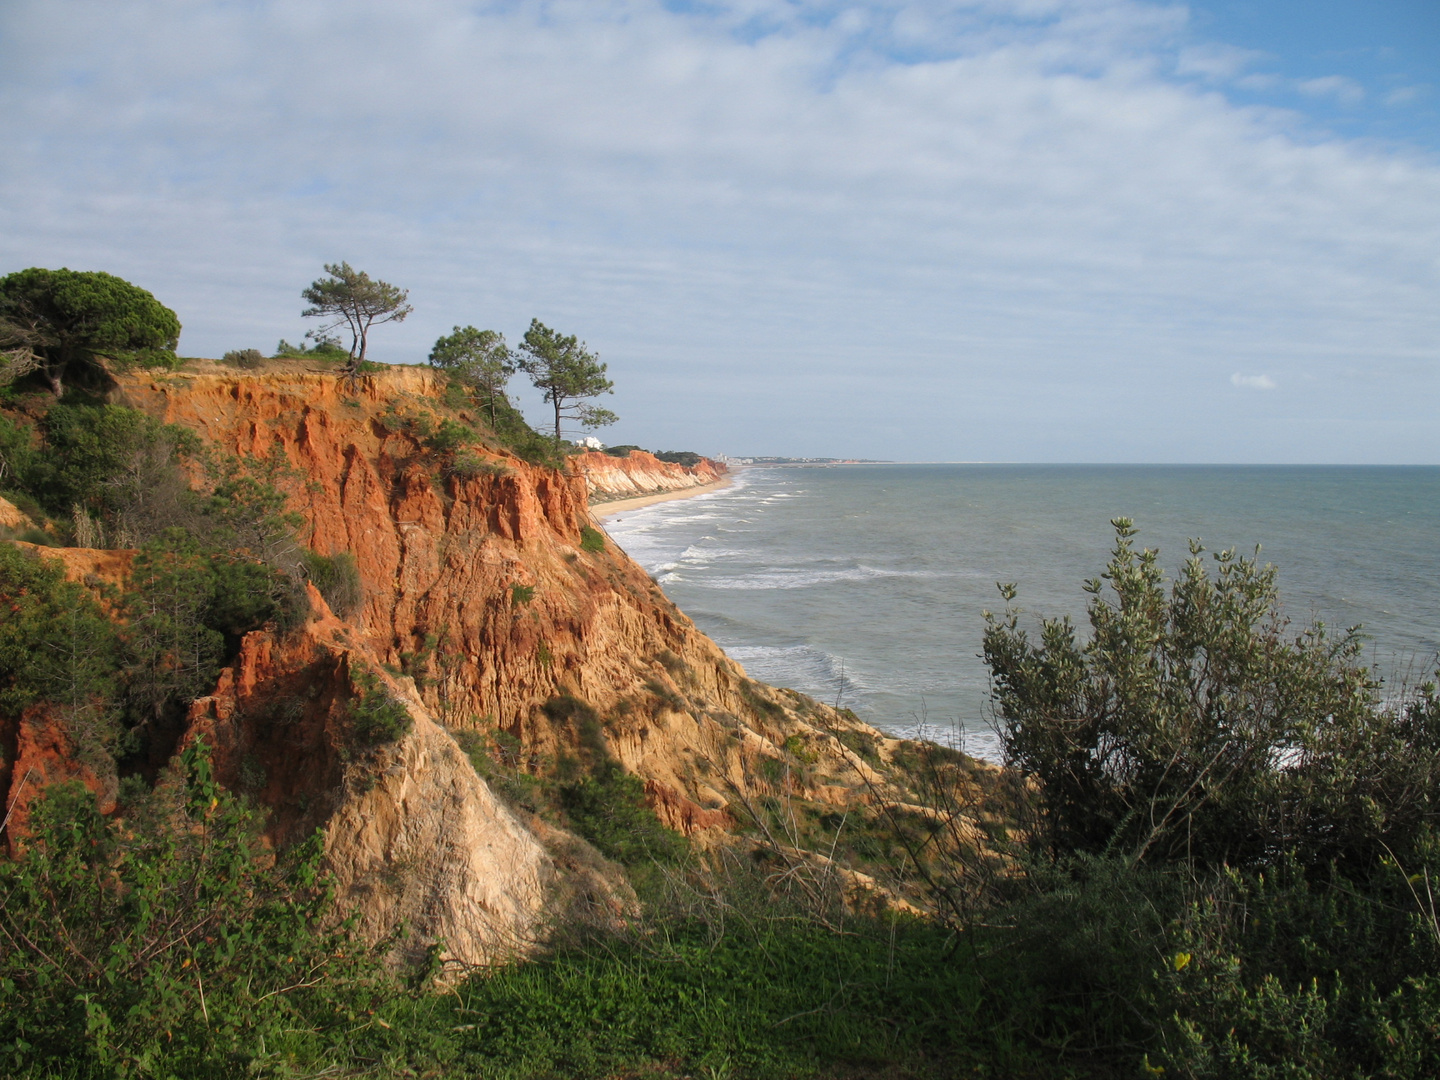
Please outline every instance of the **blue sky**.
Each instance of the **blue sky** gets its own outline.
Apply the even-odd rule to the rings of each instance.
[[[1440,5],[1409,0],[1168,4],[1129,0],[713,0],[508,0],[504,2],[263,0],[11,0],[0,7],[0,272],[32,265],[111,270],[151,289],[182,316],[182,352],[206,356],[302,335],[300,289],[341,258],[411,290],[414,316],[373,336],[376,359],[417,363],[454,323],[501,329],[514,342],[533,317],[585,338],[610,365],[621,422],[601,438],[667,449],[926,460],[1363,462],[1440,463]]]

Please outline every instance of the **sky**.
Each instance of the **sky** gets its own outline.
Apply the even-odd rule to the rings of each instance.
[[[1440,5],[1433,0],[1204,0],[1190,5],[1129,0],[669,0],[344,0],[3,0],[0,16],[0,274],[33,265],[110,271],[150,290],[182,318],[181,354],[207,356],[303,336],[301,289],[339,260],[408,289],[414,314],[371,335],[372,359],[417,364],[453,325],[498,329],[516,344],[532,318],[582,338],[609,366],[619,424],[596,433],[607,442],[725,454],[1067,462],[1440,463]],[[517,380],[517,397],[537,423],[545,407]]]

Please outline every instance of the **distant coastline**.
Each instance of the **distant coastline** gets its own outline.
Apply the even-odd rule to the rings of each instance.
[[[619,514],[662,502],[687,498],[698,495],[725,489],[733,484],[733,479],[727,476],[712,483],[634,497],[592,502],[589,507],[592,515],[603,520]]]

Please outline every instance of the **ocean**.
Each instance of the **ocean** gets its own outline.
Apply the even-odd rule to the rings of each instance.
[[[862,465],[824,468],[743,468],[729,489],[607,516],[608,534],[656,578],[669,597],[755,678],[846,706],[882,730],[943,740],[992,760],[999,755],[988,705],[988,674],[980,656],[985,610],[1003,608],[996,582],[1017,582],[1020,607],[1037,616],[1069,615],[1086,627],[1082,581],[1100,574],[1114,540],[1110,518],[1134,518],[1140,544],[1160,549],[1160,562],[1173,577],[1195,536],[1211,551],[1232,547],[1277,565],[1283,609],[1296,625],[1319,619],[1332,628],[1362,625],[1372,665],[1393,684],[1433,671],[1440,648],[1440,467]]]

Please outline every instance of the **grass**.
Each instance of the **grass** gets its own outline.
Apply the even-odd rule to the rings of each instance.
[[[474,1075],[516,1078],[547,1076],[604,1077],[657,1066],[661,1075],[792,1077],[902,1066],[915,1075],[964,1053],[954,1015],[973,1010],[980,989],[968,971],[932,962],[945,943],[934,927],[911,923],[856,922],[842,935],[803,919],[770,917],[758,923],[739,921],[717,937],[714,922],[696,918],[667,926],[650,941],[638,935],[602,937],[562,948],[541,961],[505,968],[467,982],[455,995],[454,1016],[473,1025],[456,1034],[456,1062]]]

